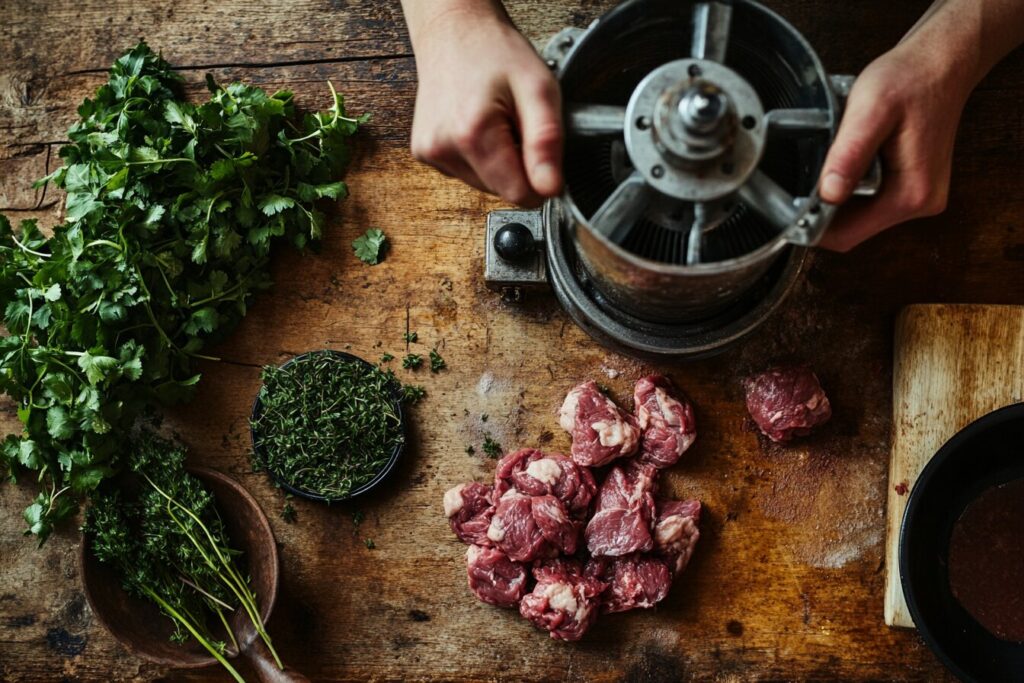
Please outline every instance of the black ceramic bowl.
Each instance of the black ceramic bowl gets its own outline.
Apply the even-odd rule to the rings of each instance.
[[[1024,681],[1024,644],[1008,642],[991,634],[966,611],[952,594],[948,573],[948,551],[953,528],[966,506],[991,487],[1024,478],[1024,407],[1024,403],[1003,408],[981,418],[958,433],[943,446],[923,470],[911,493],[902,523],[899,553],[901,583],[911,615],[923,639],[949,669],[964,681]]]
[[[404,439],[394,449],[385,465],[370,481],[351,491],[345,496],[329,497],[294,486],[274,472],[269,470],[268,472],[277,485],[296,496],[310,500],[327,503],[344,501],[367,493],[382,483],[394,469],[404,451]],[[318,350],[299,355],[289,360],[280,367],[285,367],[307,357],[319,354],[327,354],[357,362],[370,368],[377,367],[364,359],[348,353],[331,350]],[[262,413],[262,385],[253,403],[250,421],[250,432],[254,451],[260,452],[260,445],[258,435],[252,426]],[[406,420],[402,409],[401,388],[395,381],[392,393],[395,412],[399,419],[400,429],[404,435],[406,431]]]

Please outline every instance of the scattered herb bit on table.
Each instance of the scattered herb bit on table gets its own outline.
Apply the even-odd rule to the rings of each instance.
[[[354,527],[358,528],[365,519],[365,515],[364,511],[360,510],[356,510],[351,513],[352,520]]]
[[[374,539],[367,538],[363,540],[366,547],[366,548],[372,550],[376,548],[375,544],[373,540]]]
[[[277,479],[301,490],[333,499],[342,498],[373,479],[387,463],[404,438],[395,404],[397,385],[392,375],[376,367],[327,351],[300,356],[280,367],[266,367],[263,372],[263,386],[259,394],[260,408],[252,424],[255,440],[253,455],[254,467],[270,472]]]
[[[117,573],[125,590],[131,595],[154,602],[175,625],[172,641],[182,643],[193,637],[239,682],[244,680],[225,657],[227,642],[213,635],[210,623],[237,647],[237,641],[229,624],[232,615],[240,606],[272,654],[279,668],[284,668],[260,619],[257,597],[249,584],[239,551],[233,548],[210,491],[184,468],[185,449],[145,432],[128,444],[128,466],[140,480],[138,496],[128,497],[126,491],[107,484],[94,493],[83,528],[94,556]]]
[[[283,508],[281,512],[281,517],[283,521],[290,524],[295,522],[297,517],[296,512],[294,508],[290,503],[286,503]]]
[[[465,449],[466,454],[471,456],[475,454],[475,447],[472,445],[468,445]]]
[[[356,256],[362,261],[370,265],[376,265],[382,261],[386,253],[388,246],[387,239],[383,231],[377,228],[370,228],[362,235],[354,240],[352,244]]]
[[[418,385],[405,384],[402,388],[403,394],[402,401],[408,403],[415,404],[426,396],[426,391],[425,387]]]
[[[502,454],[502,446],[492,438],[490,434],[485,434],[484,442],[482,447],[484,452],[489,458],[496,459]]]
[[[402,367],[406,369],[417,369],[422,365],[423,361],[422,355],[419,354],[409,353],[402,359]]]
[[[404,340],[408,343],[414,343],[418,341],[418,334],[415,330],[410,332],[406,332],[404,335]]]
[[[8,436],[0,448],[0,477],[12,480],[27,470],[39,484],[40,494],[24,514],[30,532],[43,541],[56,523],[76,513],[80,497],[123,468],[126,436],[139,415],[190,396],[200,378],[193,365],[208,346],[224,339],[246,313],[255,292],[270,287],[269,258],[274,243],[286,242],[300,248],[320,239],[326,220],[315,201],[345,198],[348,188],[338,180],[349,159],[349,139],[366,117],[346,117],[342,97],[330,86],[333,102],[328,112],[299,116],[290,91],[273,93],[239,83],[222,86],[208,76],[209,100],[195,105],[183,100],[183,79],[143,42],[115,61],[107,82],[78,108],[80,119],[67,131],[70,142],[60,148],[64,165],[36,184],[52,183],[67,192],[65,220],[48,239],[30,218],[15,228],[0,215],[0,308],[8,335],[0,339],[0,389],[16,402],[23,433]]]
[[[431,350],[429,354],[430,368],[432,372],[437,373],[446,367],[446,362],[439,354],[435,348]]]
[[[388,363],[394,359],[394,355],[386,352],[381,356],[380,361],[382,363]]]
[[[481,415],[481,421],[485,423],[489,420],[489,414],[484,413],[484,414]]]

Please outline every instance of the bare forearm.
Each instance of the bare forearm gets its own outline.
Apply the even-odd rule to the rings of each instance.
[[[918,50],[944,63],[964,80],[968,90],[972,89],[999,61],[1024,42],[1024,3],[1019,0],[937,0],[904,37],[900,45]]]
[[[414,50],[418,49],[418,45],[429,31],[432,24],[439,20],[444,21],[459,19],[477,20],[484,19],[494,19],[502,21],[508,21],[503,5],[497,0],[400,0],[406,20]]]

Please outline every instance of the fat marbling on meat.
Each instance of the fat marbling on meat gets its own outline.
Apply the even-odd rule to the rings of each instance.
[[[454,487],[446,492],[443,499],[444,511],[452,530],[459,539],[465,543],[486,546],[494,545],[486,535],[495,509],[492,504],[493,488],[476,482],[470,482]]]
[[[596,577],[586,575],[578,561],[570,559],[560,558],[536,563],[533,569],[533,574],[536,581],[533,591],[523,596],[519,604],[521,615],[533,623],[536,627],[549,632],[552,638],[569,641],[579,640],[594,622],[598,615],[601,594],[607,586]]]
[[[561,552],[574,553],[577,545],[581,524],[570,519],[561,501],[553,496],[525,496],[510,488],[498,501],[487,532],[487,538],[514,561],[525,562],[557,556]]]
[[[828,421],[831,416],[830,403],[816,375],[809,367],[802,365],[788,365],[773,368],[745,380],[746,403],[749,413],[762,432],[775,442],[783,442],[808,434],[816,427]]]
[[[679,393],[668,378],[660,375],[651,375],[642,378],[635,384],[634,395],[635,413],[642,433],[639,459],[660,469],[674,465],[680,457],[692,444],[696,437],[696,426],[693,408],[689,401]]]
[[[498,462],[495,475],[494,500],[499,500],[511,488],[522,494],[531,496],[552,495],[561,500],[570,516],[577,520],[586,520],[591,502],[597,492],[597,485],[589,469],[580,466],[564,455],[557,453],[545,453],[536,449],[526,448],[508,454]]]
[[[701,504],[699,500],[692,499],[683,501],[671,500],[657,500],[657,517],[653,532],[655,552],[666,559],[670,570],[676,576],[684,570],[694,552],[695,546],[700,537],[699,526],[701,511]]]
[[[559,412],[560,426],[572,435],[571,457],[576,463],[585,467],[600,467],[618,458],[632,456],[639,446],[640,430],[635,418],[622,410],[609,398],[603,394],[595,382],[588,381],[573,388],[567,395]]]
[[[601,597],[601,611],[607,613],[621,612],[641,608],[650,608],[667,596],[671,587],[673,576],[667,561],[662,557],[645,553],[637,553],[615,558],[591,558],[586,565],[586,573],[603,581],[607,586]]]
[[[623,466],[617,466],[611,469],[601,486],[594,514],[585,529],[585,537],[588,550],[593,556],[620,556],[653,549],[654,541],[651,532],[656,512],[654,498],[655,480],[658,472],[652,466],[631,462]]]
[[[526,592],[528,575],[526,565],[509,559],[500,549],[471,544],[466,553],[468,584],[470,589],[481,601],[501,607],[515,607]]]

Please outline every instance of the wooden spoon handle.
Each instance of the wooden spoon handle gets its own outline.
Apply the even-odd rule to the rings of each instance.
[[[309,683],[309,678],[288,667],[283,670],[279,669],[274,659],[266,645],[261,638],[255,637],[251,643],[244,649],[242,653],[251,665],[261,683]]]

